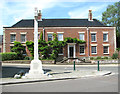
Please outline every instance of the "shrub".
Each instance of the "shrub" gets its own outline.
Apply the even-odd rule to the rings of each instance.
[[[2,61],[9,60],[17,60],[18,58],[17,53],[12,52],[8,52],[6,53],[2,53],[0,54],[2,57]]]
[[[90,57],[90,60],[94,60],[95,58],[94,57]]]
[[[24,55],[22,55],[26,53],[25,47],[19,42],[15,41],[14,40],[14,45],[12,49],[13,52],[17,53],[18,57],[18,59],[24,59]]]
[[[104,59],[108,59],[108,57],[104,57]]]
[[[102,58],[98,56],[96,59],[100,59]]]
[[[26,60],[32,60],[34,58],[32,57],[27,56],[23,59]]]
[[[112,56],[112,59],[117,59],[118,57],[118,53],[114,53]]]

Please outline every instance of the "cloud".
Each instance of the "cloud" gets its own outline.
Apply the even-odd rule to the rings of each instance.
[[[105,4],[98,6],[99,5],[95,6],[89,6],[88,4],[87,8],[85,5],[85,7],[81,7],[68,12],[68,14],[70,17],[71,18],[88,18],[88,13],[89,9],[91,9],[93,13],[93,17],[95,18],[98,17],[98,15],[96,16],[94,16],[94,13],[99,11],[98,10],[100,11],[105,8],[106,8],[107,4]],[[100,18],[100,14],[99,13],[99,18]]]

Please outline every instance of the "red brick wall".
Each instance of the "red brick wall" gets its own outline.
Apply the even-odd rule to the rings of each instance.
[[[90,46],[89,44],[90,52],[90,56],[112,56],[112,55],[114,52],[114,28],[89,28],[89,36],[90,40],[89,42]],[[85,46],[86,44],[85,49],[85,55],[80,55],[79,50],[79,44],[76,44],[76,56],[79,57],[88,57],[88,45],[87,32],[87,28],[80,28],[82,27],[76,28],[51,28],[45,27],[45,38],[46,42],[48,38],[47,37],[47,32],[53,32],[57,34],[57,32],[64,32],[63,35],[64,39],[66,37],[78,38],[79,40],[79,33],[77,32],[86,32],[84,33],[85,35],[85,39],[86,43]],[[6,28],[5,31],[5,38],[6,44],[5,42],[6,46],[6,52],[10,52],[10,33],[12,32],[16,32],[16,41],[20,41],[21,39],[20,32],[27,32],[26,37],[27,41],[28,41],[32,40],[32,42],[34,38],[33,31],[34,31],[33,28],[22,29],[18,29]],[[101,44],[110,44],[109,49],[109,55],[104,55],[103,52],[103,45]],[[92,55],[91,52],[91,44],[98,44],[97,47],[97,53],[96,55]],[[90,32],[98,32],[96,33],[97,41],[98,42],[92,43],[91,40],[91,36]],[[108,40],[110,41],[106,42],[103,42],[103,33],[101,32],[105,32],[106,30],[108,33]],[[64,56],[67,56],[68,55],[67,46],[65,46],[64,51]],[[28,49],[26,49],[28,54],[29,55],[30,55],[30,51],[29,53]],[[42,28],[40,29],[39,27],[39,32],[43,31],[42,30]]]

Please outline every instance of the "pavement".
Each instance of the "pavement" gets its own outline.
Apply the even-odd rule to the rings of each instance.
[[[46,73],[49,74],[49,75],[41,77],[42,78],[36,79],[24,78],[20,79],[12,78],[2,78],[2,82],[1,80],[0,85],[4,85],[15,84],[25,83],[40,82],[48,81],[61,80],[74,79],[86,77],[90,77],[103,76],[112,74],[112,72],[110,71],[103,71],[89,70],[90,71],[86,70],[74,70],[76,71],[72,70],[68,70],[60,71],[62,70],[59,70],[55,71],[51,71]]]

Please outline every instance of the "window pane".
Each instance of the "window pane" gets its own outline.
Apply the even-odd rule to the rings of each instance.
[[[104,53],[108,53],[108,46],[104,46],[103,54]]]
[[[58,41],[63,41],[63,34],[58,34]]]
[[[85,50],[84,46],[80,46],[80,54],[84,54],[84,48]]]
[[[92,53],[96,53],[96,46],[92,46]]]
[[[52,34],[48,34],[48,41],[52,41]]]
[[[91,41],[96,41],[96,34],[91,34]]]
[[[84,40],[84,34],[79,34],[79,38],[80,40]]]
[[[11,34],[11,42],[14,42],[16,39],[16,35],[15,34]]]
[[[103,34],[103,41],[107,41],[107,40],[108,36],[107,38],[108,34]]]
[[[26,40],[26,35],[25,34],[21,34],[21,42],[25,42]]]

